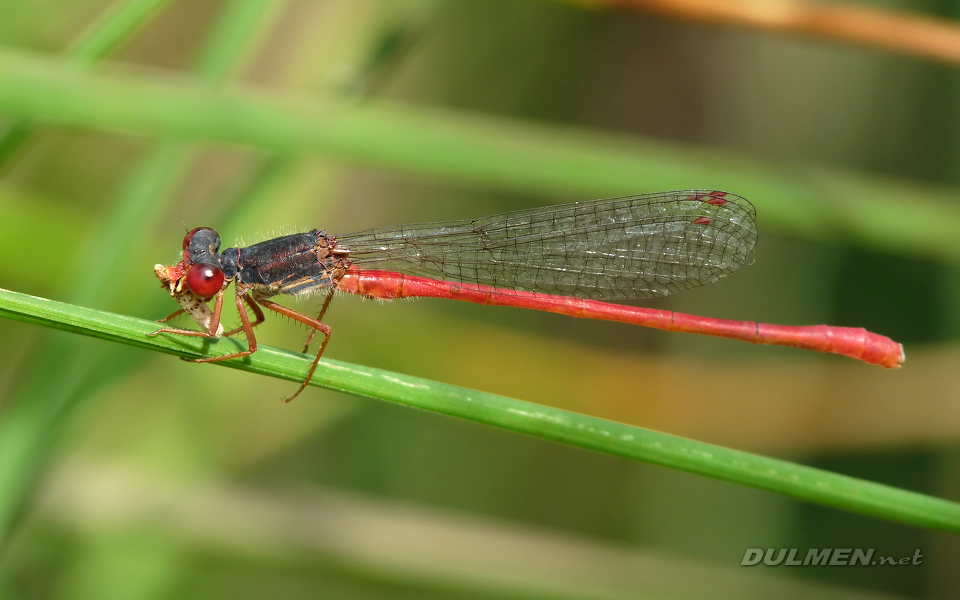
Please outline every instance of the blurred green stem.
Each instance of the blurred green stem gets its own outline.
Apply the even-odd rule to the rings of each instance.
[[[90,65],[105,57],[171,0],[127,0],[121,2],[96,22],[66,54],[67,58],[81,65]],[[0,127],[0,166],[4,165],[31,135],[31,128],[25,121],[19,120],[4,121]]]
[[[960,533],[960,504],[793,463],[690,440],[541,405],[410,376],[332,360],[322,360],[312,380],[312,385],[449,415],[529,435],[787,495],[794,498],[918,526]],[[146,333],[157,330],[157,323],[0,290],[0,316],[181,356],[193,358],[231,353],[245,344],[226,338],[208,339],[179,336],[146,337]],[[300,382],[313,357],[261,345],[253,356],[213,364]]]
[[[640,192],[701,187],[735,192],[755,202],[762,231],[777,231],[811,239],[860,244],[887,252],[899,252],[960,263],[960,211],[951,194],[808,167],[788,168],[730,156],[719,149],[693,149],[663,143],[426,108],[371,101],[353,105],[239,89],[215,89],[196,81],[81,70],[62,61],[9,52],[0,54],[0,111],[47,122],[156,136],[221,141],[289,152],[325,152],[339,159],[507,189],[583,199]]]
[[[34,373],[0,423],[0,545],[9,536],[15,515],[43,467],[51,448],[58,438],[59,427],[88,389],[101,375],[103,363],[118,359],[109,351],[92,350],[75,340],[59,340],[52,350],[44,353]],[[112,212],[104,218],[102,227],[92,234],[84,249],[78,253],[78,261],[94,255],[99,259],[76,266],[71,272],[83,274],[74,287],[73,300],[82,303],[101,303],[119,294],[122,283],[116,275],[125,271],[128,255],[115,249],[132,247],[166,209],[173,189],[190,160],[189,146],[179,142],[165,142],[147,154],[119,194]],[[197,63],[208,81],[215,83],[228,75],[235,65],[225,58],[230,53],[238,54],[263,23],[262,16],[275,0],[232,0],[223,12]]]
[[[123,42],[128,40],[135,31],[172,0],[122,0],[90,27],[88,31],[66,52],[69,58],[81,64],[92,64],[104,58]]]

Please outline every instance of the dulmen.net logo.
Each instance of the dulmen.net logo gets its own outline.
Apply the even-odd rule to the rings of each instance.
[[[877,555],[875,548],[815,548],[807,549],[805,554],[798,548],[747,548],[741,562],[741,566],[752,566],[761,564],[769,566],[905,566],[916,566],[921,564],[924,558],[919,548],[912,555],[895,557]]]

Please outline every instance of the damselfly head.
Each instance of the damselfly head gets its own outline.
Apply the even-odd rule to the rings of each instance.
[[[173,266],[155,265],[155,274],[164,288],[168,289],[174,298],[192,300],[186,296],[192,296],[199,300],[211,298],[221,290],[225,282],[225,277],[220,262],[219,250],[220,238],[215,230],[203,227],[188,232],[183,241],[182,260]]]
[[[225,279],[218,253],[221,241],[216,231],[210,228],[200,227],[189,231],[183,241],[183,264],[185,271],[183,283],[197,297],[203,299],[209,298],[215,295],[222,289]]]

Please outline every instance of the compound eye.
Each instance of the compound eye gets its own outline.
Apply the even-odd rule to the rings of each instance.
[[[195,234],[198,232],[206,230],[214,231],[207,227],[199,227],[195,228],[187,233],[183,241],[183,250],[187,250],[190,245]]]
[[[189,290],[195,295],[203,299],[209,298],[217,294],[221,289],[225,280],[224,275],[221,269],[215,266],[201,263],[193,265],[187,273],[186,280],[186,284]]]

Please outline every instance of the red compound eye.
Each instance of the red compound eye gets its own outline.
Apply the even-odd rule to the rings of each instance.
[[[219,292],[223,285],[224,281],[224,275],[221,269],[215,266],[204,264],[195,264],[189,270],[186,277],[186,284],[189,290],[195,295],[201,298],[208,298],[213,296]]]

